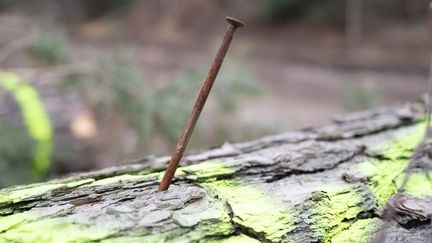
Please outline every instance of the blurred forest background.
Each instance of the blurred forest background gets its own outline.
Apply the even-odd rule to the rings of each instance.
[[[103,167],[152,155],[167,155],[172,151],[226,28],[224,16],[233,16],[247,23],[246,27],[238,32],[192,139],[189,151],[203,149],[228,141],[232,142],[248,140],[262,136],[324,123],[334,115],[418,97],[425,90],[430,54],[430,29],[428,13],[429,2],[425,0],[201,0],[19,0],[0,0],[0,70],[17,74],[25,84],[35,90],[49,119],[52,136],[41,142],[30,131],[32,127],[40,127],[42,123],[30,115],[34,104],[20,97],[18,89],[9,89],[0,79],[0,187],[39,180],[71,172]],[[48,168],[38,170],[38,156],[49,157]]]

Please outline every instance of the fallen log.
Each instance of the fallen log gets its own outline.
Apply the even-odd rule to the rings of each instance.
[[[0,190],[0,242],[182,242],[209,242],[368,242],[384,223],[380,218],[385,205],[395,192],[403,177],[410,155],[424,134],[424,109],[422,103],[406,103],[338,117],[328,126],[266,137],[250,142],[233,144],[227,143],[219,147],[185,157],[169,190],[161,193],[155,193],[169,158],[152,158],[91,172],[75,174],[69,177],[36,184],[12,187]],[[411,176],[403,194],[390,204],[397,210],[397,216],[388,228],[386,242],[431,242],[432,236],[431,218],[432,212],[432,174],[430,170],[416,170]]]

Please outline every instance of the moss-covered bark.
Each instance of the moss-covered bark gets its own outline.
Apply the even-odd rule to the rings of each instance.
[[[410,154],[423,135],[422,104],[405,104],[339,117],[330,126],[268,137],[247,143],[229,144],[194,155],[187,156],[177,174],[174,184],[167,192],[156,193],[157,186],[168,158],[148,159],[98,171],[74,175],[70,177],[37,184],[8,188],[0,191],[0,242],[167,242],[211,241],[238,242],[367,242],[383,223],[379,217],[387,200],[394,194],[401,179]],[[389,226],[387,242],[426,242],[432,240],[432,230],[430,219],[432,212],[432,173],[425,169],[414,173],[402,197],[392,204],[398,213],[397,220]]]

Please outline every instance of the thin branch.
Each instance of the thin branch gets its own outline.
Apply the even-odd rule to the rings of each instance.
[[[428,142],[428,138],[432,137],[431,121],[432,105],[432,52],[431,54],[429,68],[429,74],[427,84],[427,94],[425,102],[426,116],[426,125],[423,139],[416,148],[413,153],[407,166],[404,171],[405,173],[401,186],[398,189],[394,197],[391,198],[387,201],[382,218],[384,222],[384,224],[380,230],[376,234],[372,242],[375,243],[381,243],[385,241],[387,232],[391,222],[394,218],[396,214],[396,211],[394,207],[390,205],[390,200],[396,200],[400,197],[406,186],[412,173],[413,169],[427,147]],[[431,23],[432,28],[432,20]]]

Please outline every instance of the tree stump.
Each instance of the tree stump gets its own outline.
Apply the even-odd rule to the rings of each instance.
[[[155,193],[169,157],[147,159],[96,171],[78,174],[42,183],[7,188],[0,191],[0,242],[221,242],[368,242],[384,223],[380,218],[385,205],[400,184],[412,152],[424,135],[424,108],[422,103],[406,103],[337,117],[327,126],[266,137],[251,142],[228,144],[185,157],[169,190],[162,193]],[[391,203],[398,213],[388,228],[386,242],[431,242],[432,236],[431,218],[432,212],[432,172],[415,169],[401,197]]]

